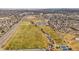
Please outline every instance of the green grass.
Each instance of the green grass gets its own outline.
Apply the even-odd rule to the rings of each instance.
[[[9,39],[11,41],[7,42],[7,43],[4,47],[5,50],[13,50],[24,49],[37,48],[47,48],[48,47],[48,43],[47,39],[44,35],[40,30],[39,27],[36,27],[28,22],[24,21],[23,21],[18,28],[12,37]]]

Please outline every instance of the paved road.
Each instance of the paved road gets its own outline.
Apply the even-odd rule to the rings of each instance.
[[[0,38],[0,48],[7,42],[14,32],[15,32],[21,21],[20,20],[17,24],[13,25],[11,29],[1,37]]]

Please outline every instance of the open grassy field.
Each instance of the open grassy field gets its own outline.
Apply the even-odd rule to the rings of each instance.
[[[70,47],[75,51],[78,51],[79,49],[79,41],[75,40],[75,39],[77,36],[73,34],[65,34],[63,39],[67,42]]]
[[[36,27],[33,25],[28,21],[29,22],[23,21],[22,21],[18,28],[12,37],[11,37],[7,43],[4,47],[5,50],[15,50],[24,49],[37,48],[35,49],[47,48],[48,46],[48,41],[46,37],[44,35],[40,30],[39,27]]]
[[[60,38],[54,29],[53,29],[49,26],[39,26],[39,28],[41,28],[47,33],[50,35],[51,35],[52,39],[54,39],[57,44],[65,44],[63,39]],[[34,22],[47,22],[49,20],[31,20]]]
[[[36,20],[32,19],[34,20],[30,19],[32,20],[24,20],[22,21],[17,29],[14,34],[9,40],[4,47],[5,50],[17,50],[30,49],[44,49],[45,47],[45,50],[48,46],[49,42],[47,38],[43,32],[42,33],[41,29],[45,30],[43,31],[47,33],[53,38],[51,39],[55,40],[56,44],[59,45],[65,44],[64,40],[60,38],[58,34],[55,32],[57,31],[55,31],[49,26],[39,26],[41,25],[35,26],[35,25],[31,23],[31,21],[35,23],[38,22],[48,22],[45,20],[46,21],[42,20],[38,20],[34,19]]]
[[[54,29],[49,26],[38,26],[38,27],[43,29],[44,31],[45,32],[49,34],[50,36],[51,34],[52,39],[56,41],[55,42],[59,45],[60,44],[61,45],[62,44],[66,44],[63,39],[62,37],[61,39],[59,35],[58,35]],[[32,20],[34,23],[39,22],[48,22],[48,20]]]
[[[52,39],[54,39],[57,44],[65,44],[65,41],[64,43],[63,39],[60,38],[56,32],[57,31],[54,31],[51,27],[47,26],[43,26],[43,28],[42,26],[43,30],[51,35]]]

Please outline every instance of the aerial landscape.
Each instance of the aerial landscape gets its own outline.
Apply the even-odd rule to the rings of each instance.
[[[22,51],[79,51],[79,9],[75,9],[61,8],[49,8],[47,9],[0,9],[0,48],[1,52],[3,50],[9,50],[14,51],[12,50],[19,51],[17,50]]]

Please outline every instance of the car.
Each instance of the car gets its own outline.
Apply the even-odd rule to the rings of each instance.
[[[67,45],[61,45],[60,48],[64,51],[68,51],[69,49]]]

